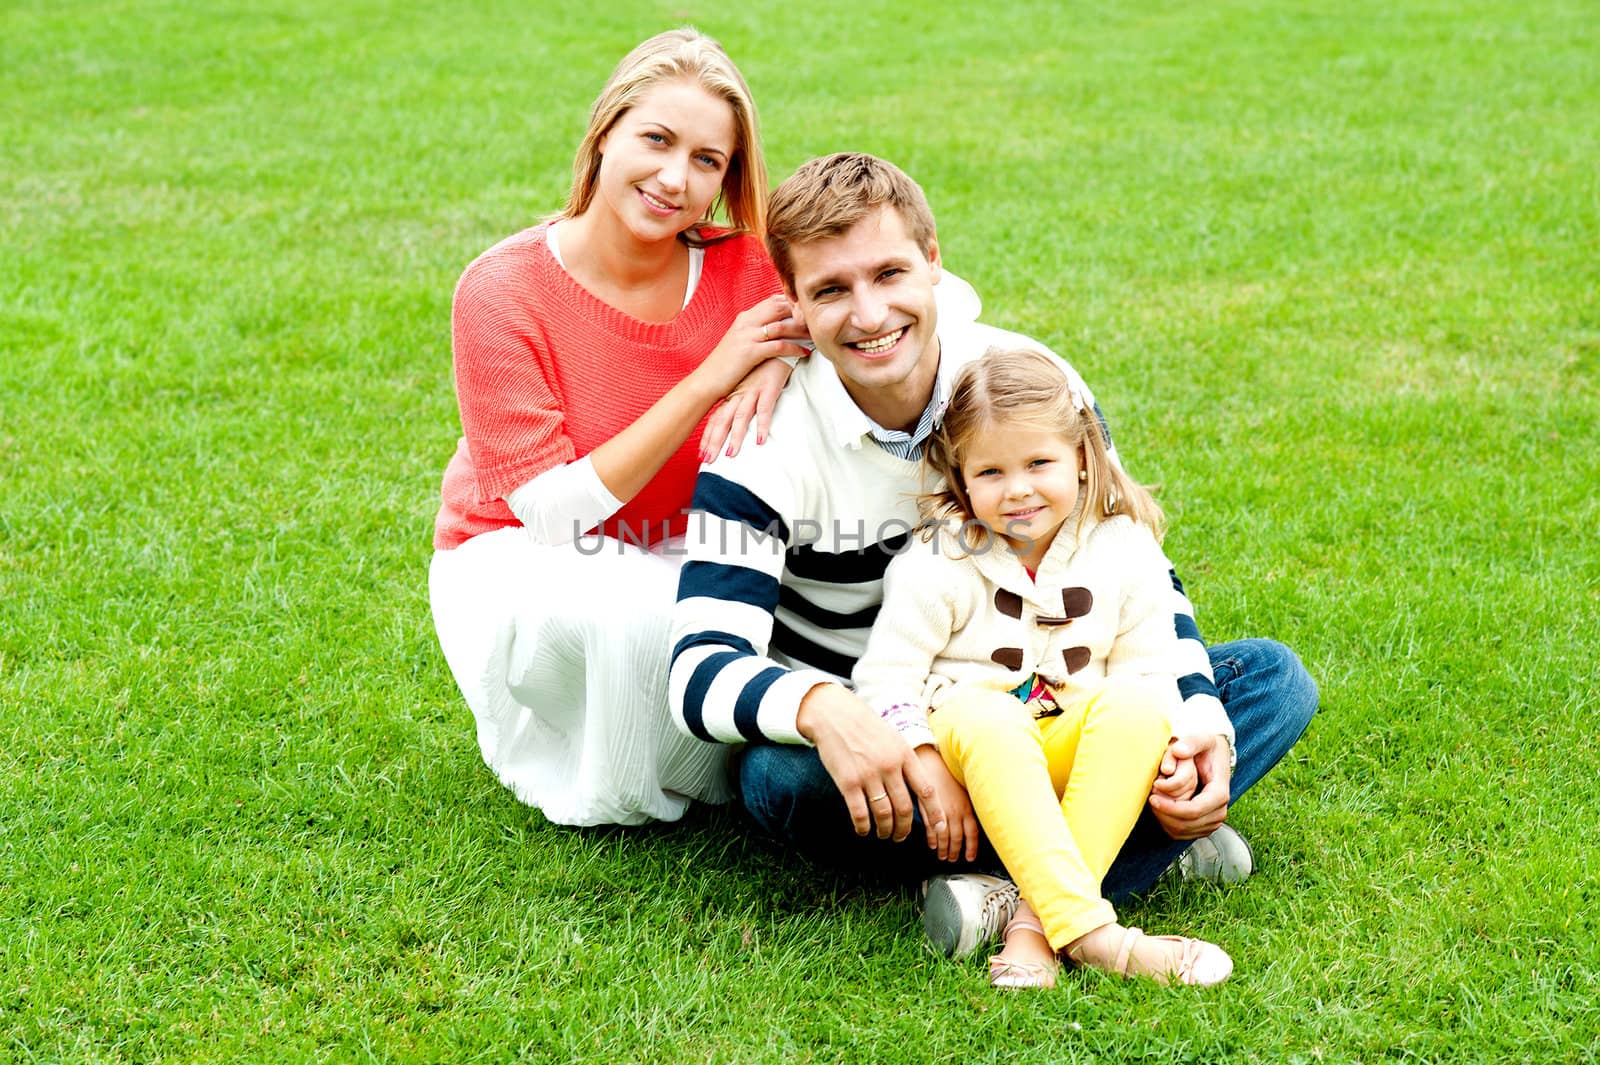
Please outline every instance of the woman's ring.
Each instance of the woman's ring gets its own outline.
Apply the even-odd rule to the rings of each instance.
[[[769,329],[768,324],[762,324],[762,336],[764,342],[770,340]]]
[[[869,803],[876,803],[876,802],[887,798],[887,794],[886,792],[869,798]]]

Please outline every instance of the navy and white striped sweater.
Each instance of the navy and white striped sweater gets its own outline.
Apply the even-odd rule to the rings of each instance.
[[[768,441],[702,468],[697,481],[672,631],[670,706],[680,727],[706,741],[806,743],[795,728],[800,701],[819,683],[847,683],[882,603],[884,573],[894,553],[907,547],[919,518],[913,496],[922,489],[920,463],[891,456],[868,437],[870,422],[849,397],[830,363],[819,354],[799,364],[777,406]],[[1027,337],[974,322],[940,323],[942,393],[947,396],[958,369],[994,346],[1049,351]],[[1191,711],[1208,701],[1221,714],[1210,666],[1188,602],[1174,576],[1173,609],[1177,633],[1186,646],[1180,690]],[[1094,402],[1074,371],[1063,362],[1068,381]]]

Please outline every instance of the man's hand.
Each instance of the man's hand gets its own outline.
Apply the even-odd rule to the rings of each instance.
[[[1231,774],[1227,746],[1217,735],[1206,734],[1179,738],[1172,742],[1164,756],[1149,799],[1150,809],[1164,830],[1174,839],[1197,839],[1209,834],[1226,821]]]
[[[875,829],[879,839],[905,840],[913,824],[914,802],[920,803],[925,821],[937,832],[948,832],[945,813],[933,786],[918,759],[899,733],[858,697],[839,684],[823,684],[812,688],[802,701],[796,720],[798,732],[816,746],[820,757],[846,802],[857,835],[865,836]]]
[[[941,861],[956,862],[964,858],[967,862],[976,861],[979,841],[979,826],[966,789],[951,774],[935,746],[925,744],[916,748],[916,754],[934,789],[945,814],[944,819],[937,827],[924,808],[924,817],[928,844]]]

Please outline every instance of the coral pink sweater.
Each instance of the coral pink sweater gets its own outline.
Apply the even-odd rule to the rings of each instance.
[[[780,290],[782,286],[759,241],[745,234],[707,245],[701,279],[688,305],[669,323],[646,323],[618,311],[582,288],[550,255],[543,224],[505,239],[468,266],[456,288],[453,309],[454,374],[464,434],[445,472],[433,544],[438,549],[453,548],[475,535],[517,523],[504,498],[539,473],[582,457],[632,423],[705,358],[722,339],[736,314]],[[702,421],[653,479],[598,529],[604,533],[652,542],[683,532],[697,469]]]

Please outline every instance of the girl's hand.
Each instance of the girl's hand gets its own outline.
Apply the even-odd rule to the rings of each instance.
[[[1208,835],[1225,822],[1230,798],[1231,771],[1226,746],[1215,734],[1179,738],[1168,750],[1180,763],[1188,760],[1192,765],[1200,788],[1191,796],[1174,798],[1153,787],[1149,802],[1150,809],[1166,833],[1174,839],[1196,839]]]
[[[954,778],[935,747],[924,744],[915,750],[926,776],[932,783],[945,813],[945,821],[936,827],[925,815],[928,845],[941,861],[956,862],[964,858],[969,862],[976,860],[979,841],[979,826],[966,789]]]
[[[1175,737],[1169,744],[1160,764],[1157,776],[1152,786],[1152,794],[1159,794],[1175,800],[1187,799],[1192,796],[1198,785],[1198,776],[1192,751],[1184,742]]]
[[[739,454],[753,417],[755,425],[755,440],[758,445],[765,443],[770,426],[772,413],[778,398],[792,371],[792,365],[778,359],[769,359],[750,371],[723,403],[714,410],[707,421],[701,437],[700,458],[701,463],[713,462],[726,444],[726,455],[731,458]]]
[[[748,374],[763,362],[776,357],[801,357],[809,353],[792,340],[808,337],[805,326],[791,317],[792,305],[781,293],[762,301],[737,316],[722,340],[691,375],[710,396],[719,399],[735,392]]]

